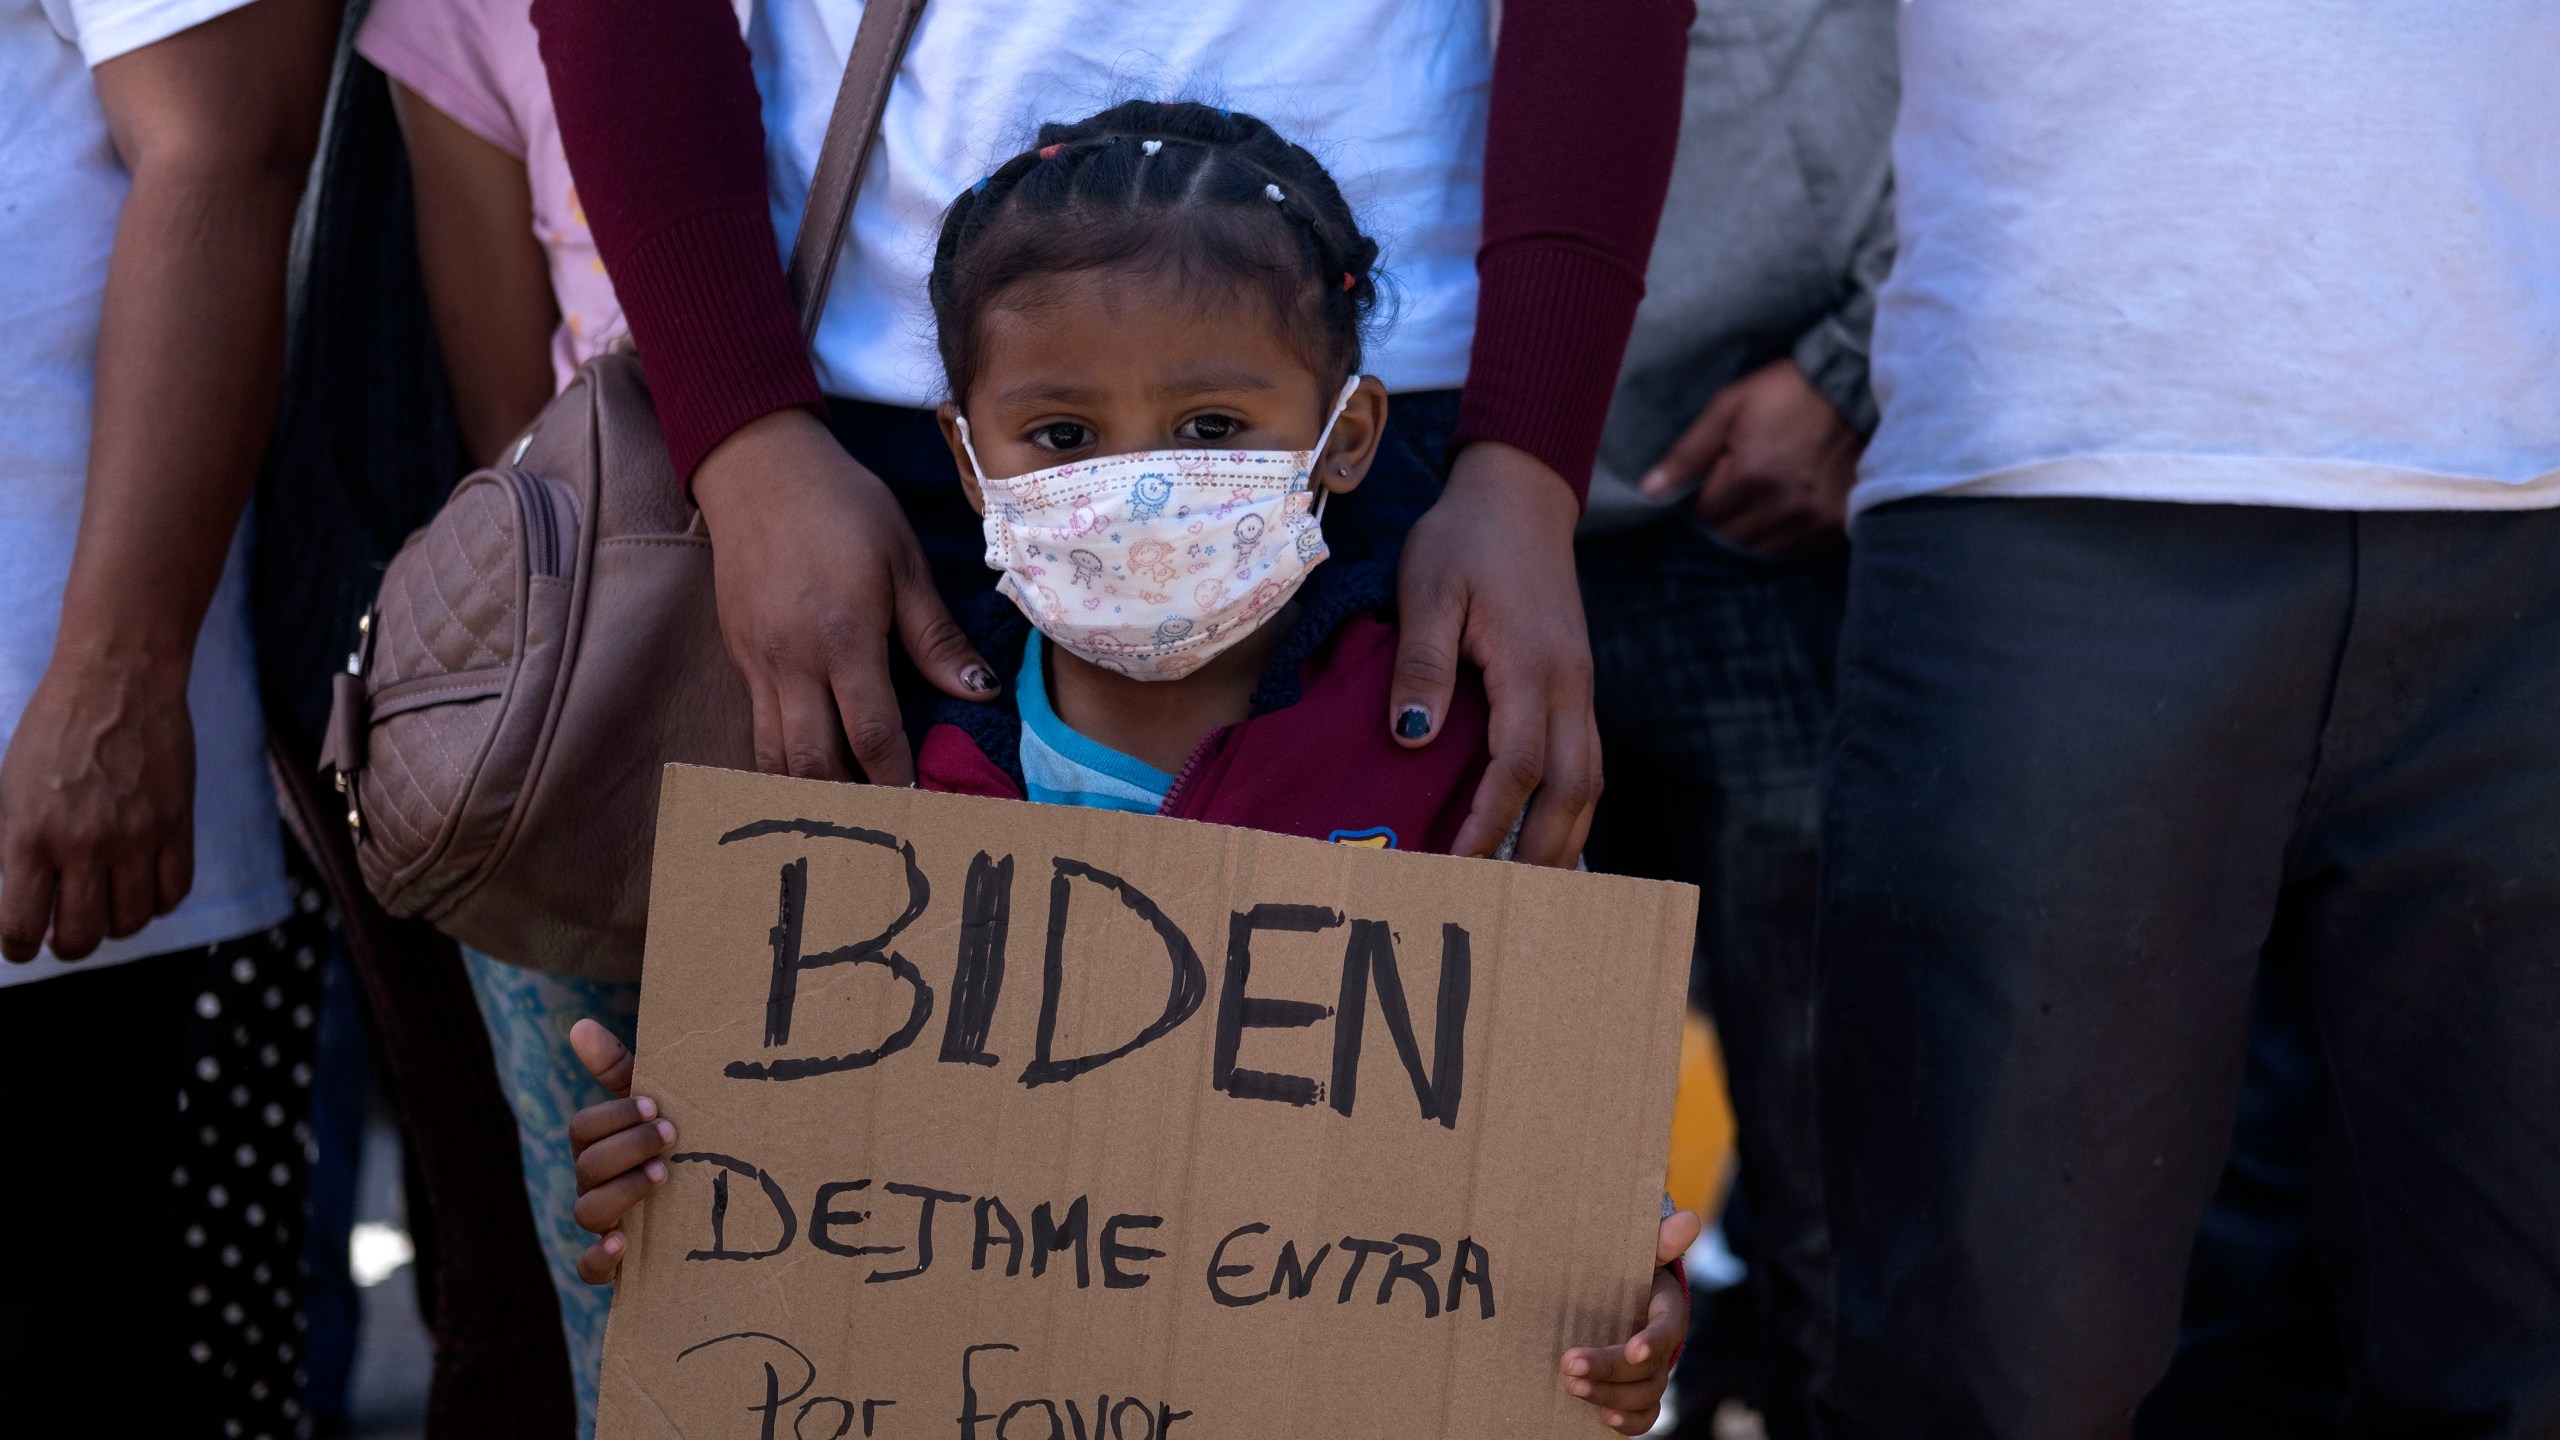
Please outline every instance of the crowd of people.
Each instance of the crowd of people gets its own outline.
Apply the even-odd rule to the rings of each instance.
[[[305,1273],[324,976],[352,975],[405,1140],[435,1361],[433,1436],[591,1435],[619,1219],[663,1181],[676,1127],[627,1082],[642,982],[591,979],[570,954],[480,954],[374,901],[319,763],[332,697],[385,564],[467,470],[500,459],[589,360],[635,346],[674,469],[706,532],[759,769],[1337,835],[1391,801],[1402,847],[1688,881],[1702,890],[1690,1003],[1715,1026],[1738,1130],[1734,1186],[1710,1226],[1743,1278],[1711,1292],[1681,1282],[1699,1221],[1667,1217],[1648,1315],[1557,1360],[1599,1426],[1701,1435],[1745,1412],[1771,1437],[2560,1436],[2560,499],[2560,10],[2534,0],[2051,7],[2018,0],[931,1],[903,52],[819,323],[803,332],[781,262],[811,195],[863,0],[0,0],[0,1202],[0,1433],[293,1437],[326,1433]],[[1217,534],[1179,526],[1189,485],[1217,491]]]

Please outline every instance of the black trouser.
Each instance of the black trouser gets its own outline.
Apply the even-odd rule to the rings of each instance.
[[[179,1154],[179,1095],[188,1023],[204,952],[196,949],[0,989],[0,1433],[21,1440],[117,1435],[188,1437],[213,1434],[211,1402],[185,1353],[179,1313],[172,1171]]]
[[[2357,1433],[2537,1437],[2560,1433],[2560,514],[2328,512],[2033,499],[1906,501],[1860,521],[1827,782],[1818,1047],[1838,1304],[1825,1422],[1833,1435],[2115,1438],[2171,1357],[2187,1254],[2232,1136],[2259,956],[2274,934],[2299,947],[2324,1071],[2310,1191],[2316,1240],[2337,1288]]]
[[[1722,539],[1684,513],[1636,531],[1587,539],[1578,546],[1608,784],[1592,828],[1587,856],[1594,870],[1690,882],[1701,890],[1690,1002],[1714,1017],[1737,1123],[1739,1204],[1728,1211],[1727,1236],[1746,1265],[1748,1356],[1723,1355],[1703,1315],[1677,1381],[1685,1428],[1708,1434],[1718,1377],[1698,1369],[1743,1360],[1742,1391],[1763,1415],[1772,1440],[1803,1436],[1812,1371],[1822,1348],[1828,1277],[1815,1123],[1812,1041],[1814,911],[1818,872],[1818,773],[1845,582],[1845,558],[1837,551],[1803,562],[1768,560]]]

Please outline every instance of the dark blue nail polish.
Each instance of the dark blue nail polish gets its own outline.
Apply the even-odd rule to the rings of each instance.
[[[1431,719],[1428,711],[1418,706],[1408,706],[1401,711],[1396,722],[1395,731],[1399,738],[1411,740],[1423,738],[1430,731]]]

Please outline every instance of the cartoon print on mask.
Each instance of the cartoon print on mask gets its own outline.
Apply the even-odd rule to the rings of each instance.
[[[1313,452],[1159,451],[1104,457],[1007,479],[990,479],[971,452],[967,457],[986,498],[987,563],[1003,572],[999,585],[1059,647],[1140,679],[1171,680],[1187,676],[1280,611],[1327,549],[1314,517],[1308,471],[1325,442],[1322,434]],[[1357,383],[1347,380],[1326,434]]]
[[[1155,538],[1141,539],[1131,545],[1127,553],[1127,563],[1130,574],[1152,579],[1159,585],[1170,584],[1180,573],[1173,561],[1176,551],[1171,543]]]
[[[1237,520],[1234,530],[1236,567],[1240,569],[1249,563],[1264,534],[1266,522],[1260,514],[1248,513]]]
[[[1170,501],[1172,494],[1172,480],[1162,474],[1146,474],[1135,481],[1129,494],[1128,520],[1133,523],[1152,521],[1161,515]]]

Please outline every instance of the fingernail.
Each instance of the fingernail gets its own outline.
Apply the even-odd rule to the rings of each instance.
[[[1573,1376],[1583,1376],[1589,1373],[1590,1366],[1587,1359],[1577,1356],[1568,1361],[1566,1369],[1567,1374]]]
[[[1658,469],[1647,472],[1640,481],[1638,486],[1640,493],[1650,497],[1669,487],[1670,478],[1667,472]]]
[[[641,1096],[635,1102],[635,1107],[640,1117],[644,1120],[655,1118],[658,1113],[654,1100],[646,1096]]]
[[[1627,1354],[1630,1360],[1640,1363],[1649,1357],[1649,1349],[1643,1342],[1639,1341],[1629,1345]]]
[[[621,1253],[625,1247],[626,1242],[622,1234],[616,1232],[605,1237],[602,1242],[602,1247],[607,1253],[617,1255]]]
[[[1569,1392],[1577,1398],[1588,1398],[1592,1392],[1592,1387],[1588,1381],[1576,1380],[1569,1383]]]
[[[653,1160],[644,1165],[644,1173],[652,1184],[661,1183],[667,1178],[667,1167],[661,1162]]]
[[[1395,728],[1398,737],[1409,740],[1422,738],[1430,731],[1431,719],[1428,710],[1419,706],[1407,706],[1399,714]]]
[[[671,1121],[660,1120],[657,1124],[657,1130],[663,1142],[670,1143],[674,1142],[676,1131]]]
[[[987,693],[996,689],[996,681],[992,672],[984,665],[972,665],[963,672],[962,679],[964,686],[974,692]]]

